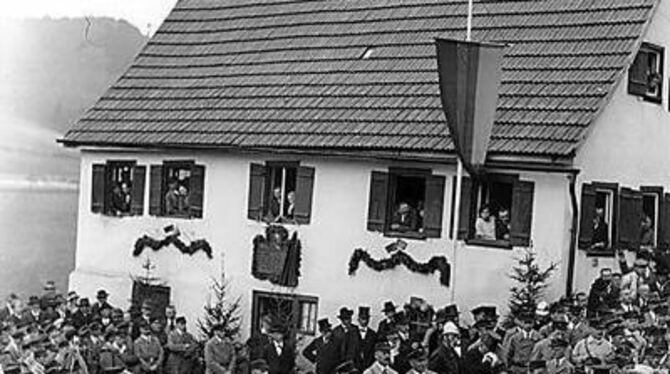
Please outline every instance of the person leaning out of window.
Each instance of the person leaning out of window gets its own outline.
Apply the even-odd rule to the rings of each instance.
[[[495,218],[491,214],[490,207],[487,205],[483,205],[479,210],[479,215],[476,221],[475,226],[475,235],[477,239],[492,240],[496,240],[496,222]]]
[[[418,224],[419,220],[417,211],[406,202],[400,202],[396,210],[393,215],[391,223],[391,230],[402,232],[410,232],[418,230]]]
[[[593,250],[604,249],[608,247],[609,243],[609,232],[608,225],[604,219],[604,208],[596,208],[594,217],[593,226],[593,232],[592,241],[591,245],[589,249]]]
[[[498,213],[498,217],[495,221],[495,236],[497,240],[510,240],[510,210],[502,208]]]

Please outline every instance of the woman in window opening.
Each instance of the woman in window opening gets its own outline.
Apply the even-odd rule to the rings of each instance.
[[[289,219],[293,219],[294,217],[295,205],[295,191],[289,191],[287,195],[287,205],[285,211],[285,217]]]
[[[495,220],[491,214],[490,206],[485,204],[479,208],[479,215],[476,221],[475,228],[475,236],[477,239],[492,240],[496,240],[495,233]]]

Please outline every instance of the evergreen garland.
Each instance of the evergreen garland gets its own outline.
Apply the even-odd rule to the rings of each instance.
[[[353,276],[359,267],[361,261],[365,263],[367,266],[376,271],[382,271],[392,269],[402,264],[410,271],[426,275],[432,274],[436,271],[440,271],[440,283],[448,287],[450,283],[450,265],[444,256],[439,256],[433,257],[426,263],[418,263],[411,257],[403,251],[397,251],[389,258],[380,260],[376,260],[371,257],[369,253],[362,249],[356,249],[353,254],[349,262],[349,267],[348,274]]]
[[[202,239],[192,241],[189,245],[187,245],[179,239],[178,235],[170,235],[161,240],[157,240],[145,235],[136,241],[134,245],[133,256],[140,256],[144,249],[147,247],[157,251],[167,246],[172,245],[179,249],[181,253],[192,255],[200,250],[204,251],[208,258],[213,259],[211,245],[206,240]]]
[[[534,312],[538,304],[542,299],[544,292],[548,285],[547,282],[553,273],[557,268],[557,264],[552,262],[546,269],[541,269],[536,262],[536,253],[530,248],[524,250],[524,253],[522,257],[517,258],[518,265],[513,267],[512,273],[508,276],[518,284],[510,288],[511,296],[510,294],[509,307],[510,313],[508,317],[508,322],[513,321],[517,317],[524,312]]]

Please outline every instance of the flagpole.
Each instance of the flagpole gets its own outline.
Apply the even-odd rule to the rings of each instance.
[[[457,154],[456,188],[454,203],[454,210],[452,230],[452,241],[453,256],[452,254],[453,272],[451,286],[451,302],[455,304],[456,290],[457,266],[458,242],[458,233],[460,222],[460,215],[463,171],[463,164],[461,159]],[[466,41],[471,41],[471,36],[473,12],[473,0],[468,0],[468,6],[466,30]]]

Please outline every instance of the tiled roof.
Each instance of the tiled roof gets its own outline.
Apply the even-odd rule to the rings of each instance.
[[[181,0],[129,69],[62,139],[67,145],[190,146],[361,151],[448,153],[453,150],[440,103],[434,37],[465,38],[467,0]],[[570,157],[634,56],[658,0],[552,0],[518,1],[503,0],[474,3],[473,40],[508,43],[503,69],[503,79],[489,154]]]

